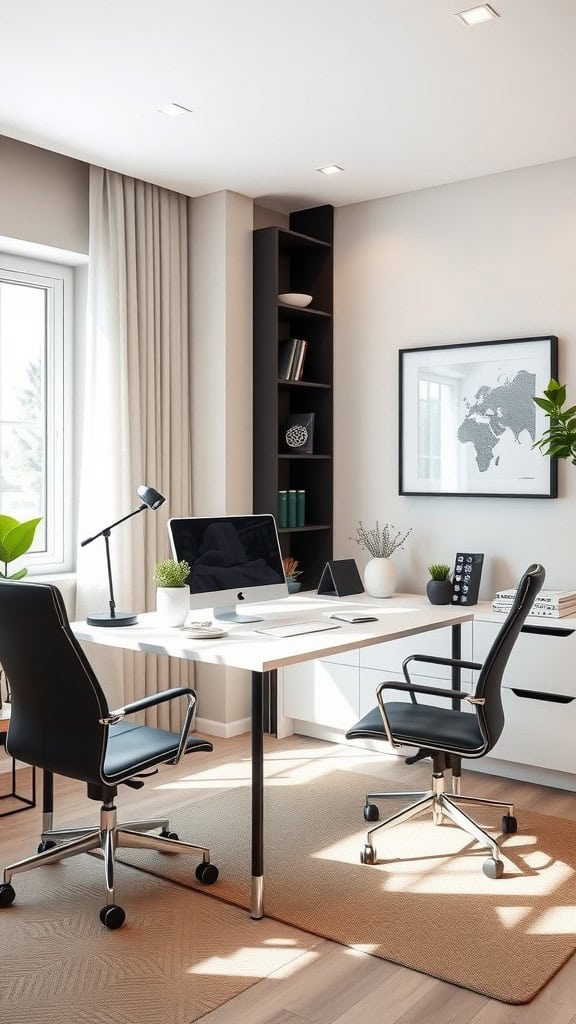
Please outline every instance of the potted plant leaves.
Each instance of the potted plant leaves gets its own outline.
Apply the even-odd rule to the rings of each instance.
[[[283,565],[289,592],[290,593],[294,593],[300,590],[301,582],[296,578],[302,574],[302,571],[297,568],[299,564],[297,560],[290,556],[283,557]]]
[[[428,566],[428,571],[431,577],[427,584],[426,591],[428,599],[431,604],[438,605],[450,604],[452,596],[452,591],[451,570],[449,565],[438,563]]]
[[[190,610],[190,591],[187,581],[190,574],[190,565],[185,561],[176,562],[172,559],[168,559],[157,562],[153,570],[153,579],[157,586],[157,613],[167,626],[180,626],[184,624]]]

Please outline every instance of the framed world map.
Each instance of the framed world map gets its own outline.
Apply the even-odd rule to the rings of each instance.
[[[400,393],[399,416],[399,494],[430,495],[555,498],[557,494],[557,460],[543,455],[534,445],[548,427],[548,421],[532,399],[543,393],[551,378],[557,379],[557,337],[540,337],[399,350],[399,377]]]

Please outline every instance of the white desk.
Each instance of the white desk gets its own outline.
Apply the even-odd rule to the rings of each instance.
[[[263,693],[269,673],[283,667],[448,626],[453,626],[453,657],[459,657],[460,624],[473,619],[473,609],[422,604],[422,598],[400,595],[386,599],[374,599],[365,594],[343,599],[326,598],[306,594],[292,596],[282,601],[251,606],[246,610],[260,615],[268,622],[294,621],[299,618],[316,618],[326,611],[360,608],[377,616],[377,621],[358,624],[340,624],[340,628],[282,639],[275,638],[254,632],[257,623],[231,626],[227,638],[212,640],[185,639],[177,628],[162,627],[154,613],[140,615],[137,625],[121,628],[93,627],[83,621],[72,623],[72,629],[79,640],[120,648],[249,670],[252,674],[252,878],[251,917],[258,919],[264,914],[264,872],[263,849],[264,812],[263,739]]]

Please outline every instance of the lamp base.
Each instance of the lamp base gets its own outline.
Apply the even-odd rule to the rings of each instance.
[[[132,613],[117,612],[112,617],[108,611],[87,616],[86,619],[87,624],[94,626],[107,627],[115,627],[128,626],[136,624],[138,620],[137,615]]]

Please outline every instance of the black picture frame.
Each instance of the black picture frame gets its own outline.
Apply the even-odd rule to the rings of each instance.
[[[552,377],[558,380],[558,338],[550,335],[539,337],[442,345],[399,350],[399,494],[416,496],[546,498],[557,498],[557,459],[544,455],[533,446],[550,424],[531,398],[541,395]]]

